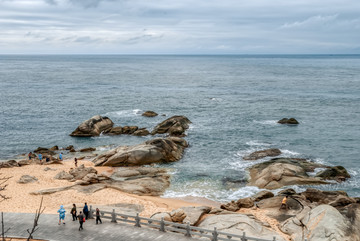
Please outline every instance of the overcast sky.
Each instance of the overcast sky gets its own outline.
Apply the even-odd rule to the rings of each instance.
[[[360,53],[360,0],[193,0],[46,0],[0,0],[0,54],[14,53],[25,54],[80,53],[97,54],[252,54],[278,54],[345,53]]]

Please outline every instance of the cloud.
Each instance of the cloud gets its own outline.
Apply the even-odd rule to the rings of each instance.
[[[290,23],[286,23],[279,28],[286,29],[295,28],[312,27],[316,26],[315,27],[333,22],[337,19],[338,15],[339,14],[333,14],[335,15],[323,16],[319,15],[310,17],[303,21],[297,21]]]

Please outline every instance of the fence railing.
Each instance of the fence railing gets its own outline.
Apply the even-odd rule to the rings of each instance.
[[[101,218],[108,219],[115,223],[119,221],[132,224],[137,227],[147,226],[153,228],[159,229],[159,231],[163,232],[170,231],[179,233],[183,233],[187,237],[197,236],[209,238],[212,241],[218,241],[223,240],[227,241],[231,240],[250,241],[276,241],[276,237],[273,237],[273,239],[263,239],[252,237],[246,236],[246,232],[243,232],[243,235],[239,235],[218,231],[215,226],[214,230],[205,229],[189,225],[189,221],[187,224],[183,224],[165,221],[163,217],[160,220],[142,217],[137,213],[136,216],[132,215],[116,213],[114,208],[112,212],[100,211]],[[95,211],[90,204],[89,218],[94,218]]]

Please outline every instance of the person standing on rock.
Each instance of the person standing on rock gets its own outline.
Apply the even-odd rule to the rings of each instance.
[[[59,155],[60,162],[61,161],[63,161],[63,156],[61,152]]]
[[[73,209],[72,207],[71,212],[73,220],[74,222],[77,218],[77,214],[76,216],[77,213],[76,206],[77,205],[73,204]]]
[[[287,210],[288,208],[287,204],[287,200],[288,196],[285,196],[283,199],[280,207],[279,210],[283,209],[283,208]]]
[[[102,221],[100,217],[100,212],[99,208],[96,208],[96,223],[97,225],[99,221],[100,223],[101,225],[102,223]]]
[[[75,167],[77,167],[78,161],[76,157],[75,157],[74,161]]]
[[[62,224],[61,223],[61,219],[63,222],[63,224],[65,224],[65,220],[64,222],[65,216],[65,212],[66,212],[64,208],[63,209],[63,205],[61,205],[59,210],[57,211],[59,214],[59,221],[58,225]]]
[[[80,226],[79,227],[79,231],[82,230],[83,230],[83,223],[85,222],[85,218],[82,212],[80,211],[79,215],[77,217],[79,221]]]
[[[86,219],[88,219],[89,212],[87,203],[85,203],[83,210],[84,214]]]
[[[42,163],[42,155],[41,152],[38,156],[38,158],[40,162],[41,165]]]

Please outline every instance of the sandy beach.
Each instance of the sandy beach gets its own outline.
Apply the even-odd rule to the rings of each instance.
[[[12,177],[7,181],[8,187],[1,193],[11,198],[0,203],[1,211],[6,212],[34,213],[40,204],[41,199],[41,195],[31,195],[30,192],[50,188],[68,186],[73,184],[66,180],[60,180],[54,179],[54,176],[61,171],[68,171],[75,166],[71,160],[65,160],[62,165],[58,164],[42,165],[28,165],[20,167],[10,168],[3,168],[0,172],[2,177]],[[80,207],[86,202],[94,207],[98,205],[133,204],[141,205],[145,209],[139,214],[146,217],[158,212],[170,211],[185,206],[215,205],[215,202],[206,202],[206,200],[197,200],[197,202],[190,202],[183,200],[165,198],[150,196],[141,196],[125,193],[111,188],[107,188],[91,194],[87,194],[79,192],[75,190],[69,190],[43,196],[43,205],[45,209],[44,213],[55,214],[60,206],[70,207],[74,202]],[[96,168],[99,173],[112,171],[112,167],[95,167],[91,161],[81,160],[78,165],[84,164],[87,168],[90,166]],[[28,175],[35,176],[38,180],[37,182],[25,184],[16,183],[22,175]],[[44,171],[47,166],[53,170]],[[198,203],[202,201],[205,203]]]

